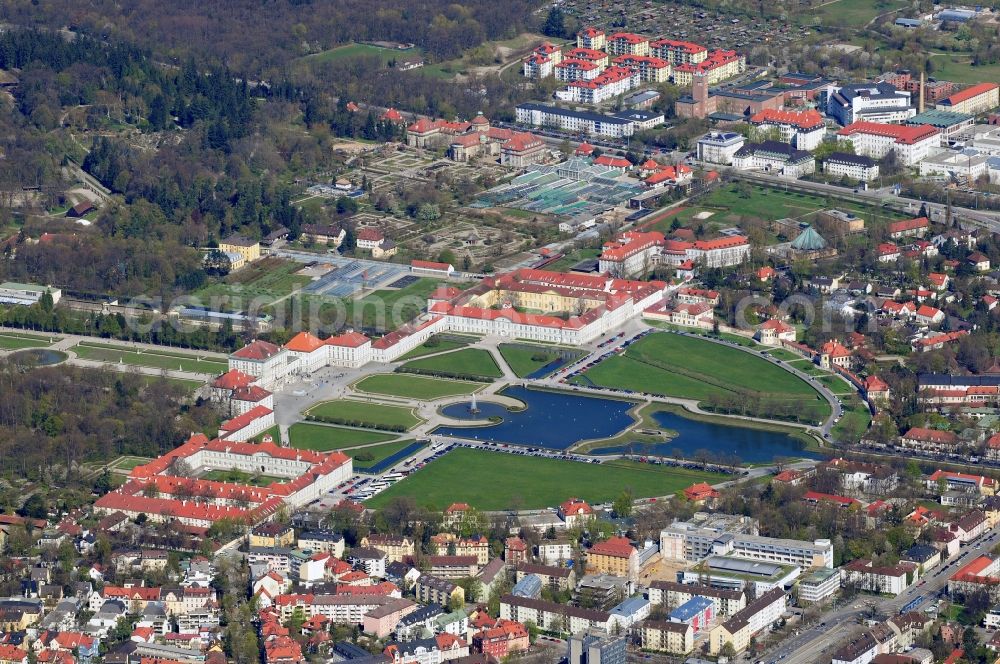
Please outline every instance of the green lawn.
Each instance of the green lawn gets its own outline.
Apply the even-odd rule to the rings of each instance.
[[[849,28],[859,28],[863,27],[879,15],[890,11],[908,7],[910,3],[903,0],[838,0],[818,8],[805,11],[803,15],[803,22],[810,25],[835,26]]]
[[[601,253],[600,249],[592,248],[584,248],[573,251],[545,267],[545,269],[555,271],[567,271],[581,261],[596,259]]]
[[[130,365],[208,374],[219,374],[228,370],[228,364],[225,360],[205,359],[198,359],[194,353],[189,355],[158,350],[130,350],[112,345],[89,342],[82,342],[72,349],[80,358],[111,363],[122,363]]]
[[[5,333],[0,334],[0,350],[18,350],[32,348],[41,348],[49,346],[52,342],[48,340],[39,338],[35,338]]]
[[[561,354],[554,349],[549,347],[514,344],[500,344],[499,349],[501,354],[514,373],[519,377],[524,377],[533,373],[549,363],[559,358]]]
[[[413,319],[426,307],[427,296],[441,283],[437,280],[429,278],[422,278],[401,289],[386,289],[374,291],[360,299],[345,299],[346,321],[355,328],[372,327],[392,330]]]
[[[769,355],[777,359],[787,362],[791,362],[803,359],[802,356],[782,348],[776,348],[766,351]]]
[[[125,456],[127,457],[122,457],[109,467],[120,470],[129,471],[140,465],[144,465],[152,460],[145,457]]]
[[[832,428],[831,435],[834,440],[854,443],[858,442],[860,435],[866,431],[871,421],[871,414],[866,404],[858,396],[854,395],[842,399],[844,403],[844,414]]]
[[[309,277],[294,274],[303,268],[302,264],[271,257],[267,257],[251,264],[217,282],[202,287],[192,294],[203,305],[213,309],[226,311],[244,309],[250,301],[270,303],[311,282]]]
[[[350,446],[385,442],[393,439],[394,435],[334,426],[306,423],[296,423],[289,428],[290,446],[296,448],[325,452]]]
[[[338,420],[342,423],[355,422],[372,426],[376,428],[390,428],[403,427],[408,430],[423,421],[410,408],[367,402],[348,400],[340,400],[320,403],[310,409],[307,414],[320,418],[332,418]]]
[[[423,400],[427,401],[446,397],[470,394],[483,387],[481,383],[456,380],[449,380],[424,376],[404,374],[378,374],[369,376],[354,384],[354,389],[358,391]]]
[[[818,380],[835,394],[841,395],[854,393],[856,391],[853,386],[836,376],[832,375],[820,376]]]
[[[585,372],[585,378],[575,377],[570,381],[585,386],[591,383],[599,386],[700,400],[708,399],[712,394],[729,391],[670,371],[654,369],[628,356],[617,355],[607,359]]]
[[[933,75],[939,79],[948,80],[962,84],[972,84],[984,81],[1000,81],[1000,64],[973,66],[970,57],[966,55],[940,54],[934,54],[930,61],[933,67]]]
[[[285,479],[273,476],[263,475],[256,475],[233,469],[228,470],[214,470],[204,474],[199,478],[202,479],[223,482],[246,484],[257,486],[267,486],[275,482],[281,483],[286,481]]]
[[[489,378],[498,378],[503,375],[490,353],[482,349],[464,349],[441,355],[410,361],[403,365],[405,368],[431,372],[438,372],[446,374],[475,376]]]
[[[628,486],[637,498],[667,495],[699,481],[719,482],[722,476],[703,472],[665,468],[623,461],[592,464],[514,455],[461,448],[452,451],[369,500],[368,505],[379,508],[398,496],[411,496],[417,503],[439,510],[454,502],[466,502],[482,510],[500,510],[510,508],[515,502],[522,508],[541,508],[556,505],[570,497],[580,497],[594,504],[613,500]]]
[[[413,440],[402,441],[364,447],[342,449],[341,451],[348,456],[354,459],[354,466],[355,470],[363,470],[371,467],[377,464],[383,460],[396,454],[407,447],[413,444]]]
[[[366,44],[352,43],[331,49],[312,55],[306,56],[303,61],[311,63],[320,63],[364,56],[377,56],[382,60],[383,64],[387,64],[391,61],[396,60],[416,59],[421,57],[421,49],[398,50]]]
[[[467,345],[474,340],[462,341],[451,338],[442,338],[434,336],[426,342],[403,355],[399,359],[404,361],[421,357],[431,354],[440,353],[465,347]]]

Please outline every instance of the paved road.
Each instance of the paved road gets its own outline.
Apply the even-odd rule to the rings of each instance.
[[[779,647],[762,659],[767,663],[779,661],[783,664],[812,664],[829,661],[832,652],[858,634],[862,628],[856,620],[867,612],[866,602],[875,599],[878,613],[885,619],[897,614],[901,608],[918,596],[924,596],[929,599],[947,586],[948,578],[954,574],[960,566],[979,555],[989,552],[996,545],[1000,532],[999,525],[962,549],[959,555],[931,570],[926,576],[897,597],[881,600],[860,595],[853,601],[844,606],[825,612],[820,619],[820,623],[781,643]]]

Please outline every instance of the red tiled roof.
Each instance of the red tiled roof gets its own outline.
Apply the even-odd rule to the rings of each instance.
[[[255,340],[233,353],[233,357],[250,360],[259,361],[265,360],[279,353],[281,349],[277,345],[261,340]]]
[[[609,155],[601,155],[594,160],[594,164],[617,168],[629,168],[633,165],[626,158],[616,157]]]
[[[232,390],[243,387],[247,387],[256,381],[257,377],[246,374],[236,369],[232,369],[221,375],[213,382],[212,387],[227,390]]]
[[[927,217],[919,217],[911,219],[893,222],[888,225],[888,233],[894,233],[903,232],[911,230],[916,230],[929,227],[929,221]]]
[[[979,95],[995,90],[999,87],[996,83],[982,82],[964,89],[942,100],[938,103],[945,105],[955,105]]]
[[[622,557],[627,558],[636,553],[636,549],[632,545],[628,538],[622,537],[614,537],[607,540],[596,543],[588,550],[588,555],[601,555],[613,557]]]
[[[368,337],[358,332],[351,331],[339,335],[330,337],[326,339],[325,344],[333,346],[357,348],[371,341]]]
[[[957,435],[951,432],[918,427],[911,427],[901,438],[927,442],[931,442],[948,444],[952,444],[956,443],[958,439]]]
[[[306,331],[303,331],[294,336],[289,342],[285,344],[285,348],[291,351],[303,353],[309,353],[324,346],[324,341]]]
[[[236,417],[224,422],[220,426],[220,430],[228,432],[232,432],[241,430],[255,420],[259,418],[265,417],[274,411],[263,406],[257,406],[252,409]]]
[[[819,112],[814,109],[799,111],[772,109],[765,109],[751,116],[751,122],[755,124],[785,124],[794,126],[801,129],[811,129],[824,126],[824,121]]]
[[[446,263],[434,262],[422,260],[411,260],[411,268],[430,270],[448,271],[452,266]]]
[[[803,496],[803,500],[811,502],[832,502],[843,506],[860,505],[860,502],[856,499],[848,497],[811,491],[807,491]]]
[[[922,140],[938,135],[939,131],[931,125],[924,125],[914,126],[887,124],[865,121],[856,121],[837,132],[839,136],[850,136],[856,133],[864,133],[893,138],[899,144],[913,144]]]

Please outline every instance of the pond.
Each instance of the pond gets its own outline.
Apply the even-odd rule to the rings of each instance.
[[[582,440],[613,437],[632,424],[634,420],[627,412],[634,406],[633,402],[515,387],[509,387],[500,394],[523,401],[527,407],[520,411],[508,411],[503,405],[479,400],[477,413],[470,413],[470,402],[452,404],[442,409],[442,414],[455,419],[463,419],[480,426],[463,427],[459,426],[439,427],[434,434],[470,439],[563,450]],[[706,449],[715,455],[736,454],[745,463],[769,462],[776,457],[823,458],[819,454],[805,450],[802,442],[785,433],[738,426],[732,426],[686,418],[671,412],[660,412],[652,415],[661,427],[678,433],[676,437],[664,443],[644,446],[643,452],[673,456],[674,450],[681,449],[685,456],[691,456],[695,450]],[[600,454],[621,453],[623,447],[594,449],[591,453]],[[485,424],[490,418],[501,418],[497,424]]]
[[[68,356],[63,352],[45,349],[31,349],[15,352],[7,357],[10,361],[23,366],[46,366],[58,364],[66,360]]]
[[[737,455],[743,463],[768,463],[779,457],[820,459],[825,457],[817,452],[804,449],[804,443],[798,439],[782,432],[690,419],[671,412],[657,412],[652,416],[662,428],[675,431],[677,436],[666,442],[640,447],[643,454],[674,456],[676,450],[681,450],[689,458],[695,450],[704,449],[709,451],[714,458],[720,455]],[[593,449],[592,454],[621,453],[622,447]]]

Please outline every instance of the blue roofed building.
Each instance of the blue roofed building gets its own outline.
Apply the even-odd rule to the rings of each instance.
[[[622,630],[626,629],[647,618],[651,612],[651,603],[644,597],[639,596],[628,598],[610,610],[611,620],[617,622]]]
[[[714,603],[711,599],[699,595],[692,598],[674,609],[669,615],[668,621],[689,624],[697,632],[706,629],[714,618]]]
[[[537,574],[528,574],[515,584],[511,592],[515,596],[521,597],[536,598],[540,596],[543,585],[542,579]]]

